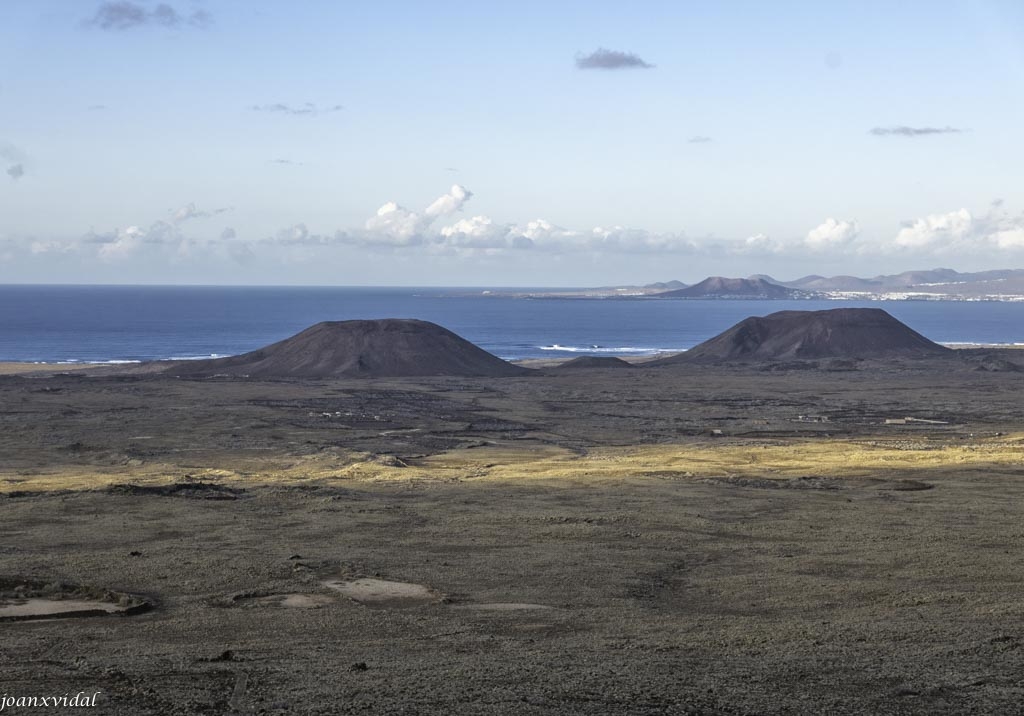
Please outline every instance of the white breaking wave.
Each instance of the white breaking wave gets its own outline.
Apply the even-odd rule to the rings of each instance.
[[[47,365],[45,364],[64,365],[108,365],[139,364],[147,361],[139,359],[67,359],[52,362],[44,361],[33,361],[34,364]],[[176,361],[203,360],[227,357],[228,354],[211,353],[203,355],[174,356],[163,358],[154,358],[149,360],[169,360]]]
[[[640,355],[673,352],[681,352],[687,350],[683,348],[632,347],[607,347],[598,345],[584,346],[563,346],[559,344],[554,344],[549,346],[537,346],[538,349],[548,351],[556,351],[576,353],[607,353],[638,354]]]
[[[940,344],[946,346],[984,347],[996,347],[1007,346],[1020,347],[1024,346],[1024,343],[1018,342],[979,342],[957,341],[939,341]]]
[[[62,365],[84,364],[87,365],[109,365],[132,364],[137,364],[143,362],[140,360],[116,359],[100,360],[85,360],[72,359],[57,361],[53,364]],[[46,361],[36,361],[37,364],[46,364]]]

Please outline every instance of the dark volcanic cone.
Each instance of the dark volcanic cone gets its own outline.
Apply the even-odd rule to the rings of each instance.
[[[629,369],[635,367],[628,362],[616,357],[604,356],[583,356],[565,362],[553,367],[552,370],[597,369],[619,369],[624,368]]]
[[[747,318],[726,331],[682,354],[648,365],[661,365],[684,362],[759,361],[830,358],[853,359],[890,358],[894,357],[919,358],[951,354],[951,350],[933,342],[916,332],[881,309],[845,308],[819,311],[782,311],[763,317]]]
[[[331,377],[368,377],[471,376],[498,377],[519,375],[530,372],[496,357],[437,324],[414,319],[382,319],[327,322],[319,323],[287,339],[252,352],[232,357],[174,364],[167,372],[178,375],[201,375],[222,374],[267,377],[320,378]]]

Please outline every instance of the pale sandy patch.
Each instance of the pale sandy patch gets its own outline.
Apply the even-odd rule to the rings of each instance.
[[[94,600],[88,600],[33,598],[13,600],[5,602],[0,602],[0,619],[14,617],[44,617],[59,614],[66,614],[71,617],[80,612],[102,611],[111,614],[126,611],[127,607],[113,603]]]
[[[368,606],[398,608],[419,606],[440,601],[441,595],[424,585],[371,578],[360,578],[351,580],[331,580],[324,582],[324,585],[339,592],[353,601]]]
[[[553,610],[557,608],[547,605],[531,603],[500,602],[498,603],[490,603],[468,604],[454,605],[452,608],[479,611],[489,611],[502,612],[521,611],[544,610]]]

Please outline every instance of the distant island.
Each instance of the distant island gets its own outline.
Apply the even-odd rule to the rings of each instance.
[[[676,280],[636,286],[618,286],[576,289],[548,289],[533,291],[494,289],[482,292],[487,295],[535,298],[619,299],[762,300],[877,300],[1024,301],[1024,269],[1009,269],[974,272],[960,272],[950,269],[938,268],[864,278],[845,275],[829,277],[810,275],[791,281],[783,281],[761,274],[743,278],[712,276],[692,285]]]
[[[715,276],[706,279],[694,285],[658,293],[651,295],[657,298],[687,298],[784,299],[805,298],[810,296],[809,292],[788,287],[764,277],[738,278],[728,278]]]

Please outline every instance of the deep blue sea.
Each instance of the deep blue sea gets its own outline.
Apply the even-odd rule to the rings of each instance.
[[[582,355],[634,355],[686,349],[718,333],[745,317],[789,309],[805,310],[857,306],[881,307],[933,340],[945,343],[1024,344],[1024,303],[909,301],[870,302],[810,301],[532,299],[483,295],[480,289],[280,287],[0,286],[0,361],[99,362],[222,356],[245,352],[287,337],[318,321],[391,317],[418,318],[436,322],[505,359]]]

